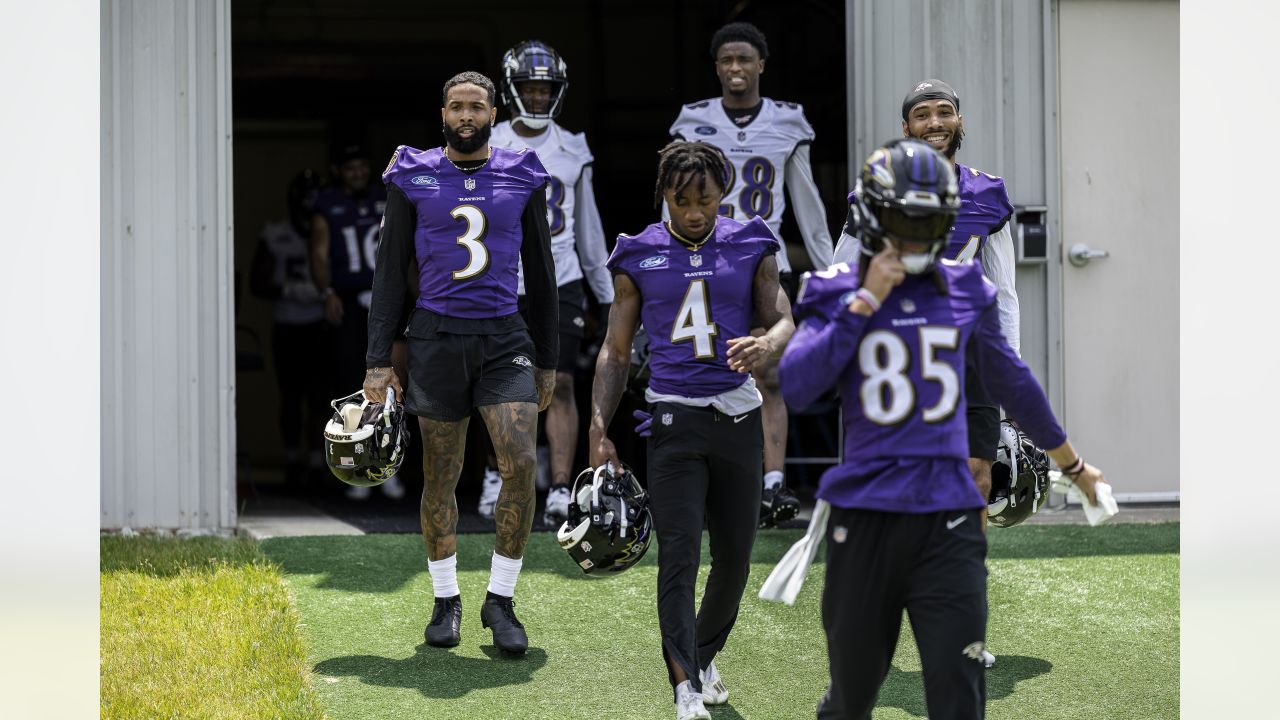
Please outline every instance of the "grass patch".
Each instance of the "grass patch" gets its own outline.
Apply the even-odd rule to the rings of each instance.
[[[310,670],[295,611],[277,566],[266,559],[252,540],[212,538],[174,539],[103,537],[100,542],[100,678],[101,718],[285,718],[297,720],[325,717],[317,697],[309,682]]]
[[[489,573],[492,535],[459,536],[459,579],[464,601],[463,644],[449,651],[426,646],[422,639],[433,596],[420,537],[412,535],[274,539],[263,542],[264,551],[282,566],[302,616],[321,699],[333,718],[660,718],[672,715],[671,696],[661,659],[655,604],[656,550],[627,574],[606,580],[586,579],[547,533],[531,538],[517,592],[517,610],[530,633],[531,649],[523,660],[500,657],[478,616]],[[991,530],[989,644],[1000,659],[988,676],[988,718],[1099,720],[1117,718],[1178,718],[1178,524],[1098,526],[1038,526]],[[810,718],[828,679],[819,608],[823,567],[817,563],[795,607],[761,602],[755,596],[766,575],[801,531],[762,531],[755,548],[751,578],[737,626],[717,663],[730,689],[730,704],[712,709],[713,718]],[[926,717],[919,660],[905,619],[903,638],[880,697],[877,720]],[[708,561],[706,539],[699,593]]]

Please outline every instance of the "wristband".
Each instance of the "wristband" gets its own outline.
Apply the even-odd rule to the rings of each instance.
[[[1083,472],[1085,465],[1083,458],[1078,455],[1075,461],[1063,468],[1062,472],[1067,475],[1073,477],[1073,478]]]
[[[856,298],[860,299],[870,306],[873,311],[878,311],[881,307],[881,302],[871,291],[864,287],[860,287],[855,294]]]

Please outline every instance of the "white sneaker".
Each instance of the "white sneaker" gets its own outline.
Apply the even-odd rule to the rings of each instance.
[[[702,697],[705,704],[710,705],[724,704],[728,698],[728,690],[719,674],[713,660],[708,668],[699,672],[700,679],[702,686]]]
[[[996,657],[988,651],[984,649],[982,653],[982,657],[985,668],[992,668],[996,661]]]
[[[397,500],[402,499],[405,495],[405,490],[397,475],[395,475],[378,487],[380,487],[384,496],[390,499]]]
[[[693,689],[690,681],[686,680],[676,687],[676,698],[675,703],[677,720],[710,720],[711,716],[705,707],[702,695]]]
[[[496,469],[485,467],[482,490],[477,510],[479,515],[483,518],[492,520],[494,516],[494,510],[502,485],[502,478]]]
[[[569,488],[561,486],[550,489],[546,498],[543,518],[544,524],[551,527],[558,528],[568,519],[568,507],[570,499]]]
[[[346,491],[345,496],[348,500],[361,501],[367,500],[371,494],[371,488],[366,486],[349,486]]]

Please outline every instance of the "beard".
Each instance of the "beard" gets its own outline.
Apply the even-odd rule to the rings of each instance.
[[[964,136],[964,130],[963,126],[959,126],[953,135],[944,153],[945,157],[954,161],[955,156],[962,144]]]
[[[475,152],[488,143],[491,133],[492,127],[490,123],[475,126],[475,132],[468,138],[463,138],[446,123],[442,123],[442,130],[447,145],[462,154],[469,154]]]

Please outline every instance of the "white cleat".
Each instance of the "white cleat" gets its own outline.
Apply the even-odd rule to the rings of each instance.
[[[700,679],[702,686],[702,699],[706,705],[716,705],[725,703],[728,698],[728,691],[713,661],[708,668],[699,672]]]
[[[711,716],[705,707],[702,694],[694,690],[690,681],[686,680],[678,685],[675,690],[676,696],[675,704],[677,720],[710,720]]]
[[[395,501],[401,499],[405,496],[405,490],[397,475],[395,475],[379,486],[384,496]]]
[[[481,496],[478,505],[477,512],[484,519],[492,520],[494,516],[494,510],[502,485],[502,479],[497,470],[485,467]]]
[[[548,492],[545,504],[543,521],[546,526],[558,528],[568,519],[568,509],[570,498],[569,488],[561,486],[552,489]]]
[[[992,668],[996,661],[996,657],[988,651],[984,649],[982,652],[982,658],[985,668]]]

